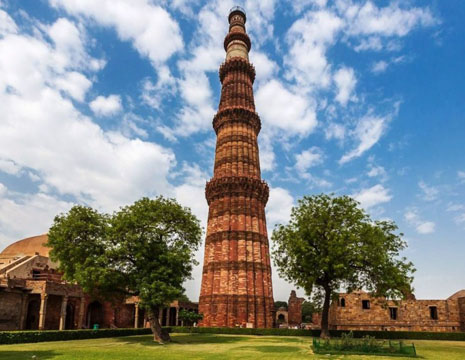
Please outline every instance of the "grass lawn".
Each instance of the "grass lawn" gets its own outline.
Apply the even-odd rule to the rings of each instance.
[[[42,360],[49,359],[108,359],[112,360],[123,359],[161,359],[165,360],[216,359],[222,360],[229,359],[251,359],[255,360],[290,359],[374,359],[382,360],[393,359],[413,359],[400,357],[374,356],[314,355],[310,347],[312,339],[308,337],[256,336],[228,335],[193,334],[172,334],[173,343],[166,345],[159,345],[153,342],[151,336],[147,335],[115,338],[36,343],[32,344],[0,345],[0,359],[5,360],[9,359],[13,360],[30,359]],[[413,341],[417,347],[418,359],[451,360],[465,360],[465,342],[439,341]]]

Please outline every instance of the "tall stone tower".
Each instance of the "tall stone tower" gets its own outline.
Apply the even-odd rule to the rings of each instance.
[[[199,302],[199,312],[204,315],[201,326],[233,327],[238,325],[264,328],[273,326],[272,312],[274,307],[272,288],[270,258],[265,215],[265,207],[269,194],[268,184],[261,180],[257,139],[261,126],[260,118],[255,111],[253,92],[255,71],[248,58],[251,43],[245,29],[246,15],[244,10],[239,7],[234,7],[229,14],[229,31],[224,40],[226,59],[220,68],[219,75],[222,86],[221,97],[218,111],[213,120],[213,127],[217,135],[216,151],[213,178],[206,184],[206,198],[209,205],[209,211],[201,291]]]

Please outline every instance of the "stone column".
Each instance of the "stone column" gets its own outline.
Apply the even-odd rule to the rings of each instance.
[[[61,308],[59,324],[59,330],[65,330],[66,312],[67,308],[68,296],[66,295],[64,296],[63,296]]]
[[[147,318],[147,309],[145,309],[144,314],[143,323],[143,327],[146,328],[147,328],[147,323],[148,319]]]
[[[179,307],[176,307],[176,315],[175,326],[178,326],[179,309]]]
[[[139,327],[139,304],[137,303],[135,303],[135,311],[134,328],[138,329],[137,328]]]
[[[39,315],[39,324],[38,326],[39,330],[44,330],[45,328],[46,310],[47,306],[47,302],[48,294],[45,293],[41,293],[41,299]]]
[[[78,319],[78,329],[82,329],[83,328],[83,324],[85,307],[85,301],[84,297],[81,297],[80,299],[80,303]]]
[[[166,326],[170,326],[170,312],[171,306],[167,308],[166,324]]]
[[[28,302],[28,294],[22,294],[22,300],[20,317],[19,326],[19,330],[24,330],[25,326],[26,316],[27,318]]]

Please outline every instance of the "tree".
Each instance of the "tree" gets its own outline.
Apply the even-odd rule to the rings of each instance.
[[[411,292],[412,274],[415,270],[412,263],[400,256],[400,252],[408,246],[402,239],[403,234],[396,234],[397,227],[393,221],[372,221],[355,200],[347,196],[336,197],[332,195],[322,195],[306,196],[298,202],[298,206],[292,209],[290,221],[287,225],[277,225],[272,235],[274,260],[280,274],[305,290],[308,297],[313,293],[320,293],[323,299],[321,333],[321,337],[329,337],[328,320],[330,301],[343,286],[350,293],[357,289],[365,289],[375,296],[394,298],[403,298]]]
[[[190,277],[192,269],[196,262],[193,256],[201,242],[202,231],[198,220],[188,208],[184,208],[174,200],[160,197],[153,199],[143,198],[132,205],[124,207],[112,215],[101,214],[90,208],[82,206],[74,206],[68,213],[56,216],[49,232],[48,246],[52,248],[50,254],[52,259],[59,262],[59,268],[66,280],[76,282],[89,294],[114,302],[130,296],[139,296],[140,306],[147,311],[154,339],[159,342],[170,341],[169,334],[163,331],[158,320],[160,310],[174,300],[182,297],[184,293],[183,282]]]
[[[203,314],[196,313],[196,312],[183,309],[181,310],[180,310],[177,318],[185,323],[184,325],[191,325],[203,319]]]
[[[282,307],[286,309],[286,310],[288,309],[288,305],[287,302],[283,301],[275,301],[274,304],[275,310],[277,310]]]
[[[304,301],[302,304],[302,322],[312,322],[312,314],[317,313],[321,312],[321,308],[320,304],[315,301]]]

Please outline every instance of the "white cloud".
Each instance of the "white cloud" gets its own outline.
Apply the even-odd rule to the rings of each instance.
[[[4,159],[0,158],[0,171],[2,171],[8,174],[13,175],[19,175],[21,168],[20,166],[13,161],[8,159]]]
[[[303,151],[295,156],[296,160],[295,168],[301,173],[305,173],[308,169],[314,166],[318,165],[322,163],[324,157],[322,151],[317,147],[313,147]]]
[[[353,198],[361,203],[361,206],[366,209],[367,209],[379,204],[388,202],[392,199],[392,195],[390,193],[389,189],[385,188],[382,184],[377,184],[370,188],[363,189],[359,192],[352,195]]]
[[[388,67],[388,63],[386,61],[380,60],[382,61],[375,62],[372,66],[371,71],[376,74],[382,73],[382,72],[386,71],[387,67]]]
[[[335,72],[334,77],[334,81],[336,85],[337,89],[337,93],[335,98],[341,105],[345,107],[350,99],[352,102],[357,100],[356,96],[352,95],[355,89],[356,84],[357,80],[355,76],[353,68],[343,67]]]
[[[14,21],[4,10],[0,9],[0,36],[3,36],[7,34],[12,34],[17,33],[18,30],[15,22]]]
[[[252,51],[250,54],[250,60],[253,64],[255,68],[256,72],[256,79],[257,83],[265,81],[276,75],[278,71],[278,65],[272,60],[263,52]]]
[[[317,124],[316,114],[314,107],[307,97],[287,89],[280,81],[274,79],[259,87],[256,93],[256,102],[257,110],[264,122],[266,127],[272,127],[279,130],[285,130],[281,135],[288,136],[305,136],[312,132]]]
[[[438,20],[434,17],[429,8],[414,8],[405,9],[401,8],[399,2],[391,2],[388,6],[380,8],[375,5],[372,1],[367,1],[362,4],[354,4],[351,2],[344,2],[338,1],[339,9],[344,11],[345,17],[349,25],[347,31],[351,36],[362,35],[396,36],[401,37],[406,35],[415,28],[421,26],[425,27],[437,24]]]
[[[63,9],[70,14],[90,19],[103,26],[114,27],[120,39],[124,41],[131,41],[134,47],[140,54],[149,58],[155,67],[164,62],[176,52],[181,50],[183,46],[183,42],[181,32],[178,23],[172,18],[168,12],[161,7],[152,3],[147,0],[140,0],[128,2],[124,0],[101,0],[97,1],[91,0],[49,0],[52,6]]]
[[[404,219],[411,225],[415,227],[417,233],[422,234],[429,234],[434,232],[435,230],[435,223],[431,221],[426,221],[422,220],[418,214],[418,210],[416,208],[412,208],[412,209],[407,210],[404,215]]]
[[[292,196],[288,190],[278,187],[271,187],[270,190],[270,194],[268,203],[266,209],[267,225],[271,230],[275,224],[287,224],[290,218],[291,211],[294,204],[294,200]]]
[[[378,51],[382,50],[383,48],[382,42],[380,37],[376,36],[371,36],[367,38],[362,38],[357,46],[354,47],[354,50],[357,52],[369,50]]]
[[[152,143],[130,138],[119,132],[105,131],[89,118],[80,113],[62,92],[60,81],[66,81],[70,74],[96,71],[101,67],[93,65],[100,62],[90,57],[85,51],[84,36],[78,41],[72,24],[58,20],[60,26],[64,25],[71,35],[62,36],[55,33],[53,43],[48,42],[43,32],[53,28],[38,23],[33,35],[9,34],[0,39],[0,105],[4,112],[0,126],[0,158],[14,164],[18,168],[31,170],[35,177],[39,176],[43,183],[37,185],[42,190],[33,196],[44,194],[51,197],[55,193],[70,196],[78,201],[109,211],[133,201],[143,195],[152,195],[167,192],[171,188],[166,176],[175,164],[175,157],[171,150]],[[67,44],[81,44],[79,56],[72,55],[76,49],[70,50]],[[89,59],[84,64],[82,58]]]
[[[439,194],[439,190],[436,188],[432,186],[428,186],[427,184],[422,181],[421,180],[418,184],[422,192],[422,195],[420,195],[421,198],[427,201],[431,201],[436,200]]]
[[[290,48],[288,54],[284,57],[284,61],[288,68],[286,76],[298,83],[302,89],[311,90],[312,87],[323,88],[327,88],[331,82],[331,70],[326,55],[327,48],[335,42],[337,34],[343,26],[342,20],[332,12],[325,10],[320,10],[316,11],[309,11],[301,18],[294,22],[287,34],[286,40]]]
[[[113,94],[106,97],[101,95],[96,97],[89,105],[92,111],[98,116],[107,116],[114,115],[120,112],[122,109],[121,97],[119,95]]]
[[[46,233],[52,223],[54,216],[59,213],[67,211],[73,205],[65,201],[59,200],[53,196],[41,192],[34,194],[20,194],[8,192],[6,187],[0,183],[0,250],[11,242],[30,236]]]
[[[362,155],[365,151],[369,150],[372,146],[376,144],[383,134],[385,130],[388,119],[385,117],[381,117],[370,115],[366,115],[359,121],[356,127],[352,132],[352,136],[360,143],[356,148],[345,154],[342,157],[339,161],[340,164],[343,164],[356,158]]]
[[[325,135],[326,139],[330,140],[331,139],[344,140],[346,132],[344,125],[335,123],[330,123],[325,129]]]
[[[385,170],[384,167],[376,165],[370,164],[369,169],[368,173],[366,174],[370,177],[379,177],[383,179],[383,180],[387,178],[386,177],[387,175]]]

